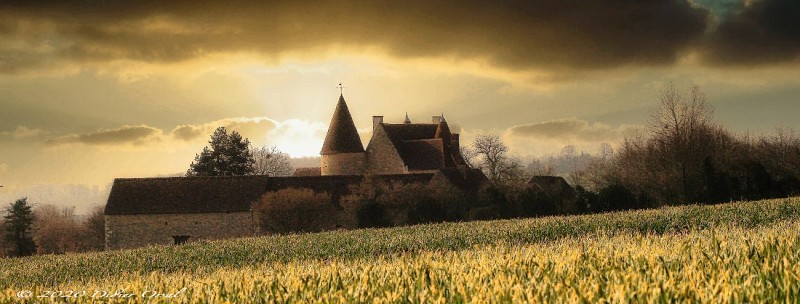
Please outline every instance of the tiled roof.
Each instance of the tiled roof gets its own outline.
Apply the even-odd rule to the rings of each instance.
[[[321,152],[323,155],[328,154],[343,153],[364,152],[364,148],[344,98],[341,94],[339,99],[332,118]]]
[[[438,127],[438,124],[382,124],[393,143],[397,146],[404,141],[412,140],[431,139],[435,138],[436,131]]]
[[[293,176],[320,176],[321,174],[321,167],[303,167],[301,168],[297,168],[294,173]]]
[[[443,141],[440,139],[428,139],[426,140],[414,140],[404,141],[397,147],[400,155],[409,170],[432,170],[441,168],[445,166]]]
[[[577,194],[572,186],[571,187],[564,178],[559,176],[533,176],[529,182],[529,184],[538,186],[548,194],[553,195],[557,193],[561,193],[563,195],[576,196]]]
[[[457,147],[452,144],[452,134],[446,121],[442,120],[437,124],[382,124],[401,157],[410,170],[427,170],[464,165],[465,163]]]
[[[338,204],[339,198],[349,190],[349,186],[360,182],[364,176],[320,176],[298,177],[236,176],[234,177],[188,177],[115,179],[105,210],[105,215],[162,214],[203,213],[222,212],[245,212],[250,210],[251,204],[261,198],[265,192],[290,188],[305,188],[320,192],[326,192],[332,195],[333,203]],[[384,181],[397,181],[407,183],[415,182],[426,183],[430,181],[434,174],[418,174],[382,175],[372,177]]]
[[[181,177],[159,178],[121,178],[115,179],[105,209],[105,215],[133,214],[206,213],[211,212],[228,212],[249,211],[251,202],[259,198],[267,187],[268,176],[235,176],[233,177]]]

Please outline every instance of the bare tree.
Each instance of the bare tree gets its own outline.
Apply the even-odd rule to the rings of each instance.
[[[459,150],[462,156],[468,167],[473,168],[477,167],[476,166],[476,159],[478,156],[476,150],[469,147],[463,146],[459,146]]]
[[[527,173],[533,176],[543,176],[554,175],[555,171],[552,165],[548,163],[545,163],[542,159],[535,158],[527,165],[526,169]]]
[[[502,171],[504,170],[505,162],[507,162],[507,154],[508,148],[497,135],[491,134],[489,135],[478,135],[473,144],[476,153],[481,159],[480,166],[488,176],[490,180],[495,181],[500,177]]]
[[[37,245],[37,253],[42,254],[73,252],[81,252],[93,249],[91,234],[88,228],[77,221],[77,217],[74,213],[74,207],[65,207],[59,208],[52,205],[43,205],[34,210],[36,221],[33,226],[33,237]]]
[[[292,175],[294,170],[290,163],[288,154],[282,152],[274,146],[269,147],[265,146],[253,148],[251,152],[255,161],[254,168],[254,174],[259,175],[282,176],[287,176]]]
[[[605,163],[609,162],[612,158],[614,155],[614,151],[612,147],[609,143],[601,143],[599,150],[599,156],[601,160]]]
[[[665,166],[673,165],[677,174],[676,178],[680,181],[681,195],[679,199],[685,202],[693,200],[693,180],[697,179],[693,175],[700,174],[703,160],[707,152],[709,136],[713,114],[713,110],[707,102],[705,94],[696,86],[691,89],[688,94],[680,92],[673,83],[669,83],[659,92],[659,108],[652,114],[650,127],[655,143],[655,148],[665,162]]]

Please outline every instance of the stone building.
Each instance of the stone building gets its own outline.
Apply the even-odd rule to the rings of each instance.
[[[386,182],[419,183],[426,184],[445,183],[467,192],[473,192],[487,180],[481,171],[467,166],[459,151],[459,135],[451,132],[443,116],[434,116],[431,123],[411,123],[407,116],[404,123],[396,124],[384,123],[382,116],[373,116],[373,135],[366,148],[362,144],[344,97],[340,95],[321,152],[320,167],[297,169],[293,177],[248,176],[220,177],[128,178],[115,180],[105,208],[106,232],[106,249],[132,248],[156,244],[179,244],[192,241],[251,236],[258,232],[256,218],[250,206],[267,192],[290,188],[306,188],[330,194],[332,203],[340,210],[339,199],[353,185],[361,182],[366,176]],[[351,216],[338,216],[334,228],[356,228]]]
[[[301,168],[300,172],[306,173],[319,171],[320,175],[363,175],[404,174],[428,172],[428,173],[447,168],[460,169],[465,175],[468,168],[459,150],[459,134],[451,132],[444,116],[433,116],[431,123],[412,123],[406,114],[405,122],[398,124],[385,123],[382,116],[373,116],[373,132],[366,149],[364,149],[344,98],[340,96],[321,151],[321,168],[317,170],[310,168]]]

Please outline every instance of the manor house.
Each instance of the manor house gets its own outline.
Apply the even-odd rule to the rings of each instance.
[[[250,206],[267,192],[290,188],[306,188],[330,194],[332,203],[340,210],[335,226],[329,228],[357,228],[353,215],[345,213],[339,204],[339,198],[347,193],[352,186],[361,182],[366,176],[385,182],[420,183],[428,184],[439,183],[449,184],[465,192],[473,192],[487,180],[481,171],[468,167],[459,149],[459,134],[452,133],[443,115],[433,116],[430,123],[412,123],[407,115],[403,123],[385,123],[382,116],[372,116],[372,136],[366,148],[362,144],[344,97],[340,94],[321,152],[320,167],[297,169],[293,177],[254,176],[216,177],[122,178],[115,179],[105,208],[106,230],[106,249],[134,248],[154,244],[178,244],[191,241],[250,236],[258,234],[257,219]]]

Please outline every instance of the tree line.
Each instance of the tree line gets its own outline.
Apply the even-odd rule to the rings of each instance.
[[[648,125],[636,135],[626,137],[615,152],[608,143],[601,145],[599,154],[577,153],[574,146],[566,145],[559,156],[533,160],[526,166],[519,160],[507,155],[507,148],[497,135],[479,135],[471,147],[463,153],[493,181],[492,190],[499,205],[506,204],[526,206],[541,204],[524,184],[531,176],[557,174],[566,178],[576,188],[578,200],[578,212],[598,212],[688,204],[709,204],[740,200],[751,200],[792,196],[800,194],[800,135],[796,130],[778,127],[774,133],[757,136],[747,133],[736,135],[713,120],[713,109],[702,90],[697,86],[683,92],[673,84],[668,84],[658,93],[658,107],[651,115]],[[516,212],[524,216],[530,215],[523,212]]]
[[[60,208],[52,205],[43,205],[33,208],[26,198],[20,198],[5,208],[5,214],[0,224],[4,233],[0,241],[0,255],[7,256],[27,256],[35,254],[54,254],[70,252],[82,252],[104,250],[105,223],[102,207],[98,207],[87,217],[82,219],[76,215],[73,207],[64,207]]]

